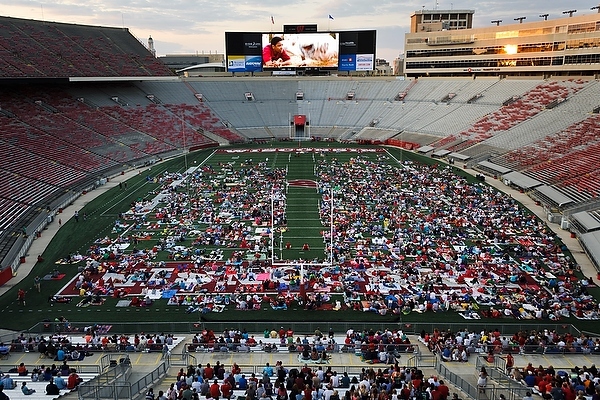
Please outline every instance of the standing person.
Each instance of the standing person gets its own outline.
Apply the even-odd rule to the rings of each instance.
[[[506,357],[506,371],[507,375],[511,370],[514,365],[514,358],[511,353],[508,353]]]
[[[269,43],[263,49],[262,55],[263,59],[263,65],[267,67],[275,67],[275,68],[291,64],[291,59],[283,47],[283,38],[276,36],[274,36]]]
[[[486,370],[484,366],[482,366],[480,371],[478,377],[477,385],[479,390],[479,393],[485,393],[485,389],[487,385],[487,379],[488,375]]]
[[[39,294],[41,291],[41,278],[39,276],[35,276],[34,281],[34,286],[38,292]]]
[[[178,392],[176,388],[174,383],[171,383],[169,388],[167,391],[167,399],[170,400],[176,400],[178,396]]]
[[[18,303],[24,306],[26,305],[25,298],[26,291],[24,291],[21,287],[18,291],[17,295],[17,299]]]
[[[156,399],[157,400],[168,400],[163,391],[161,390],[159,390],[158,395]]]

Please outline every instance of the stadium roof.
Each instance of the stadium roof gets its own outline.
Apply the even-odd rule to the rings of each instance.
[[[488,161],[483,161],[478,164],[483,167],[494,171],[501,175],[507,174],[513,170],[510,169]]]
[[[595,264],[597,268],[600,264],[600,231],[595,231],[597,232],[592,232],[583,234],[579,236],[582,245],[587,251],[591,260]]]
[[[600,228],[600,222],[590,215],[589,211],[580,211],[582,212],[575,213],[571,215],[571,218],[576,220],[582,226],[588,231],[599,230]]]
[[[176,71],[177,73],[195,70],[212,68],[210,69],[214,69],[219,68],[225,69],[225,65],[222,63],[215,62],[213,63],[207,63],[194,65],[184,68],[180,69]]]
[[[560,207],[570,203],[574,203],[574,200],[563,194],[558,191],[550,186],[546,185],[541,186],[534,188],[539,192],[547,197],[556,203]]]
[[[509,180],[513,184],[520,188],[527,189],[534,188],[543,185],[543,183],[535,179],[525,175],[519,172],[514,171],[503,175],[503,178]]]

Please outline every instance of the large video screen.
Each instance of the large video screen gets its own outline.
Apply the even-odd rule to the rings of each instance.
[[[331,33],[292,33],[282,34],[271,33],[262,35],[262,61],[264,69],[278,69],[284,67],[311,67],[337,70],[338,66],[339,42],[339,33],[329,32]]]
[[[225,32],[227,72],[258,72],[263,71],[284,72],[292,70],[309,70],[370,71],[375,69],[376,30],[362,31],[320,32],[300,33],[281,33]]]

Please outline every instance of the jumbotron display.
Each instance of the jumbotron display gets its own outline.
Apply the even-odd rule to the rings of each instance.
[[[267,33],[225,32],[226,45],[227,72],[287,71],[292,72],[299,70],[348,71],[374,71],[375,63],[376,31],[372,30],[361,31],[316,32],[302,33]]]

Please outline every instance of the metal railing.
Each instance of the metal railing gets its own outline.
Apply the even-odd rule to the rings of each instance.
[[[492,389],[495,398],[499,398],[499,394],[504,394],[506,400],[521,400],[531,389],[512,379],[505,373],[506,369],[506,362],[505,358],[496,355],[491,363],[481,357],[476,357],[476,370],[479,371],[483,365],[484,366],[490,379],[494,381]]]
[[[168,359],[165,359],[159,366],[148,374],[141,378],[137,381],[130,384],[129,392],[134,396],[130,397],[124,397],[130,399],[143,398],[150,387],[157,383],[161,380],[167,375],[170,365]]]
[[[519,331],[533,331],[554,330],[559,334],[570,333],[577,336],[581,333],[576,327],[570,324],[549,323],[545,321],[521,321],[513,323],[504,323],[500,320],[479,320],[475,322],[445,322],[438,320],[434,322],[418,322],[405,324],[401,321],[395,322],[354,321],[350,322],[302,322],[286,321],[284,328],[291,328],[297,335],[312,334],[317,328],[326,334],[330,327],[338,334],[344,333],[349,329],[359,332],[366,330],[380,331],[389,330],[401,330],[408,334],[430,333],[435,330],[457,332],[464,329],[476,331],[499,329],[503,336],[511,335]],[[273,323],[252,321],[222,322],[191,321],[185,322],[161,321],[154,321],[150,322],[111,322],[111,333],[124,334],[133,334],[141,332],[188,333],[202,332],[205,328],[217,332],[233,329],[256,333],[262,332],[266,329],[280,328],[281,323]],[[40,322],[24,332],[29,335],[57,333],[69,333],[64,331],[64,325],[45,322]],[[85,327],[89,326],[89,322],[70,321],[71,329],[82,331]]]
[[[131,385],[127,382],[131,372],[131,363],[126,355],[117,359],[108,355],[103,355],[100,361],[103,372],[94,378],[79,385],[77,392],[79,400],[102,399],[132,399]]]

